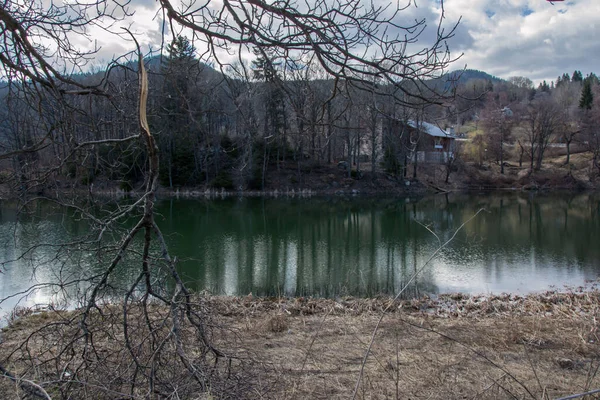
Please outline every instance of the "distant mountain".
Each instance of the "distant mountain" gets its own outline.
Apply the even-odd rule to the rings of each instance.
[[[197,63],[192,63],[189,71],[191,75],[199,74],[205,78],[218,79],[222,79],[223,75],[221,72],[209,65],[203,62],[198,61]],[[152,56],[154,57],[146,58],[144,61],[146,68],[150,73],[162,73],[161,69],[165,64],[167,60],[166,57],[156,56]],[[137,70],[137,61],[134,61],[131,69]]]
[[[458,83],[465,83],[471,80],[476,79],[489,80],[495,83],[504,81],[504,80],[495,76],[489,74],[483,71],[471,69],[464,70],[460,70],[451,72],[445,75],[454,79],[458,79]]]
[[[429,86],[441,90],[446,90],[450,89],[452,85],[456,86],[463,85],[472,80],[481,80],[490,81],[493,83],[504,82],[504,80],[495,76],[489,74],[483,71],[471,69],[467,69],[463,70],[460,70],[449,72],[438,78],[428,81]]]

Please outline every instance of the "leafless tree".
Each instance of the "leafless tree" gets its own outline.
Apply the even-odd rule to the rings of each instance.
[[[555,101],[548,96],[541,96],[530,103],[527,109],[527,127],[526,131],[527,137],[527,144],[529,148],[530,158],[530,172],[541,169],[544,154],[551,140],[558,132],[563,123],[562,114],[559,107]]]
[[[600,171],[600,131],[599,127],[600,115],[600,86],[596,84],[593,88],[594,97],[592,110],[581,110],[582,126],[582,131],[581,133],[583,141],[592,155],[592,167],[596,169],[598,174]]]
[[[500,98],[496,99],[493,94],[489,94],[486,106],[482,112],[482,125],[485,127],[490,150],[494,150],[497,155],[500,166],[500,172],[504,175],[504,160],[505,156],[504,145],[509,138],[513,127],[518,120],[518,116],[514,116],[514,111],[508,107],[508,99],[504,99]]]
[[[92,262],[100,267],[65,276],[43,285],[72,296],[78,308],[71,313],[56,312],[54,318],[10,351],[4,365],[21,363],[24,379],[48,381],[42,385],[32,383],[29,388],[51,389],[62,397],[184,398],[199,393],[219,393],[220,397],[240,398],[253,382],[241,379],[236,370],[242,360],[233,360],[212,342],[210,321],[203,298],[192,294],[178,274],[176,257],[172,257],[155,219],[154,208],[160,168],[158,142],[148,122],[147,105],[150,90],[143,55],[134,35],[116,29],[116,22],[129,16],[128,7],[110,0],[80,1],[51,4],[35,0],[25,6],[20,2],[9,0],[0,5],[0,61],[5,79],[15,83],[41,121],[33,134],[17,140],[0,158],[16,160],[22,171],[18,178],[30,185],[20,192],[24,205],[43,198],[69,208],[90,223],[87,236],[57,243],[36,243],[28,252],[47,246],[57,249],[56,258],[63,266],[74,262],[73,251],[86,256],[77,259],[81,266]],[[440,101],[440,94],[426,84],[425,79],[438,76],[452,61],[446,42],[454,34],[455,24],[445,31],[442,6],[435,40],[413,51],[427,21],[401,22],[403,7],[348,0],[300,2],[278,2],[226,0],[216,8],[214,2],[185,2],[179,5],[167,0],[158,2],[175,40],[182,29],[189,31],[193,45],[206,51],[216,63],[226,68],[223,52],[242,55],[268,51],[275,60],[316,61],[333,82],[331,98],[344,87],[357,91],[371,89],[373,80],[396,90],[378,89],[373,93],[390,95],[398,105],[421,108]],[[124,146],[136,150],[144,181],[139,192],[131,201],[110,207],[98,202],[90,186],[89,193],[69,192],[55,181],[73,165],[75,171],[108,162],[127,165],[123,158],[100,157]],[[84,79],[73,74],[82,71],[98,49],[81,50],[72,43],[74,35],[89,37],[92,26],[136,44],[135,63],[121,58],[110,64],[104,74]],[[108,113],[98,113],[93,104],[99,100],[112,110]],[[32,160],[42,154],[53,162],[41,167]],[[359,142],[348,141],[348,156]],[[120,280],[124,269],[133,279]],[[35,284],[24,295],[39,289]],[[133,221],[131,226],[121,223],[126,220]],[[36,357],[30,353],[35,345]],[[118,74],[119,82],[111,78]]]
[[[556,87],[552,94],[560,108],[562,115],[563,123],[561,128],[560,139],[566,144],[567,152],[567,156],[565,162],[568,166],[570,162],[571,150],[571,146],[581,131],[580,121],[582,120],[582,116],[578,108],[578,104],[581,87],[581,82],[569,82],[567,81]]]

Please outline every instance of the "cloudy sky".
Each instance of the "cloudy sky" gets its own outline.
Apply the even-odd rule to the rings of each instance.
[[[444,5],[448,20],[454,20],[462,16],[462,21],[456,36],[450,43],[451,49],[465,53],[459,63],[474,69],[479,69],[503,78],[519,75],[528,77],[536,82],[543,80],[554,80],[565,71],[571,74],[576,69],[586,74],[590,72],[600,73],[600,0],[574,0],[550,3],[544,0],[445,0]],[[435,3],[429,6],[435,8]]]
[[[444,0],[445,18],[444,26],[449,27],[460,19],[460,24],[453,39],[448,43],[454,55],[464,54],[452,69],[469,68],[482,70],[502,78],[518,75],[528,77],[536,83],[546,80],[554,80],[565,72],[571,74],[576,69],[581,70],[584,75],[590,72],[600,73],[600,0],[573,0],[550,2],[543,0]],[[136,10],[133,26],[135,32],[144,34],[146,44],[156,49],[160,46],[161,30],[161,17],[156,13],[157,5],[155,0],[134,0],[130,6]],[[412,6],[398,15],[398,23],[407,23],[417,17],[426,17],[430,28],[436,27],[440,10],[440,0],[412,0]],[[103,48],[101,54],[106,61],[114,54],[121,54],[130,47],[126,42],[110,39],[103,40],[99,34],[99,43]],[[425,43],[433,31],[425,33],[420,43]],[[221,3],[217,0],[210,0],[213,4]],[[382,3],[390,0],[375,0]]]

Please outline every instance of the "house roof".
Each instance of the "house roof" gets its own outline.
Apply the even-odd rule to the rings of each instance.
[[[437,125],[422,121],[419,124],[422,131],[430,135],[431,136],[438,137],[453,138],[457,137],[445,131],[437,126]],[[417,128],[417,122],[413,120],[408,120],[407,122],[409,126],[414,127],[412,128]]]

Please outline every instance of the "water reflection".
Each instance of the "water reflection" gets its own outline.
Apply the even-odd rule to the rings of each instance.
[[[587,279],[595,279],[598,271],[599,250],[595,245],[598,240],[598,199],[596,195],[564,196],[537,196],[518,194],[480,196],[460,195],[437,196],[421,199],[266,199],[228,199],[216,201],[168,200],[161,203],[159,209],[163,215],[160,226],[173,234],[171,244],[174,252],[188,258],[179,266],[196,288],[225,294],[300,295],[337,296],[342,294],[369,295],[397,292],[417,268],[423,265],[439,243],[424,226],[435,232],[442,243],[449,239],[456,228],[482,208],[486,211],[473,220],[422,274],[411,288],[412,294],[454,291],[477,292],[526,292],[546,289],[553,285],[580,285]]]
[[[406,296],[455,291],[474,293],[491,292],[527,292],[547,289],[552,285],[581,285],[587,279],[596,279],[600,266],[600,218],[600,197],[594,194],[545,196],[517,193],[481,195],[441,195],[419,199],[391,198],[336,198],[287,199],[233,198],[221,200],[162,200],[157,207],[159,225],[164,231],[173,255],[178,257],[180,270],[191,288],[223,294],[288,295],[310,295],[328,297],[347,295],[365,296],[396,293],[427,260],[439,243],[448,240],[457,228],[480,209],[487,210],[466,225],[448,247],[420,274],[407,291]],[[29,214],[17,215],[15,206],[7,202],[0,204],[0,245],[2,261],[17,260],[3,266],[0,276],[0,296],[4,297],[37,283],[67,281],[103,271],[111,256],[91,247],[38,246],[23,256],[22,252],[40,243],[57,244],[94,232],[88,222],[76,215],[46,204],[36,204]],[[116,271],[111,285],[122,290],[130,285],[140,272],[136,254],[130,253],[123,267]],[[28,303],[47,300],[54,289],[33,292]],[[16,303],[11,300],[0,305],[5,311]],[[124,221],[119,227],[123,230],[130,226]],[[109,206],[97,213],[110,211]]]

